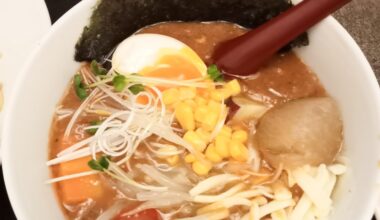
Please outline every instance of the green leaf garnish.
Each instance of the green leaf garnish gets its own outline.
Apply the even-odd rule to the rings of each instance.
[[[92,161],[91,159],[88,163],[88,165],[91,169],[99,171],[103,171],[104,168],[101,166],[97,160],[92,159]]]
[[[80,74],[76,74],[74,77],[74,85],[75,87],[79,87],[80,86],[82,82],[82,78]]]
[[[86,99],[88,95],[84,84],[83,84],[81,75],[80,74],[76,74],[74,77],[73,81],[74,87],[76,94],[79,98],[81,100],[82,100]]]
[[[102,157],[98,160],[99,165],[105,169],[108,169],[109,165],[109,159],[111,158],[107,157],[104,156]]]
[[[92,126],[96,126],[101,124],[103,122],[99,120],[95,120],[93,121],[92,121],[89,123],[91,127]],[[99,129],[95,128],[90,128],[92,129],[87,129],[86,132],[91,135],[94,135],[97,131]]]
[[[87,99],[85,98],[88,96],[87,91],[83,88],[79,87],[78,89],[77,87],[76,93],[77,95],[80,99],[81,100]]]
[[[111,158],[104,156],[103,156],[96,160],[93,159],[88,162],[88,165],[91,169],[99,171],[103,171],[108,169],[109,165],[109,159]]]
[[[135,95],[136,95],[141,92],[145,90],[143,85],[141,84],[136,84],[134,85],[129,87],[128,89]]]
[[[207,70],[207,73],[210,78],[211,79],[216,82],[219,82],[224,80],[223,77],[222,73],[219,71],[218,67],[214,64],[212,65],[210,65]]]
[[[96,76],[105,75],[106,75],[108,71],[104,68],[100,66],[96,60],[93,60],[90,65],[91,69],[91,70]]]
[[[126,85],[126,77],[123,75],[118,75],[114,77],[112,81],[113,83],[114,88],[116,92],[121,92],[125,89]]]

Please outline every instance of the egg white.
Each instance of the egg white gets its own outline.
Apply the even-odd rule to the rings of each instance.
[[[164,51],[184,57],[188,61],[194,64],[198,68],[202,75],[204,75],[207,68],[198,55],[194,56],[195,52],[192,49],[182,42],[174,38],[168,36],[157,34],[137,34],[126,39],[117,46],[112,58],[112,68],[118,72],[118,73],[126,75],[134,73],[138,73],[145,68],[157,65],[157,61],[163,56],[162,51]],[[180,52],[185,48],[192,52],[191,56]]]

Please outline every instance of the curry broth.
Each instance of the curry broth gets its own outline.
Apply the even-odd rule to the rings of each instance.
[[[247,95],[256,100],[272,104],[278,104],[286,102],[290,100],[308,97],[313,97],[326,96],[326,93],[315,74],[298,58],[294,52],[288,52],[275,55],[267,64],[260,68],[258,72],[250,77],[246,80],[240,80],[245,86]],[[183,42],[192,48],[208,65],[213,64],[212,55],[216,45],[222,42],[240,36],[249,30],[235,24],[224,22],[186,23],[176,22],[170,23],[162,23],[150,26],[143,29],[137,33],[153,33],[166,35],[177,39]]]
[[[244,80],[240,80],[244,87],[244,92],[246,96],[274,105],[286,102],[290,100],[308,97],[325,96],[326,93],[315,74],[292,52],[276,55],[254,75],[250,79]],[[147,27],[137,33],[154,33],[166,35],[173,37],[183,42],[195,50],[204,61],[208,64],[212,64],[211,56],[216,45],[221,42],[244,34],[248,30],[234,24],[223,22],[195,23],[189,23],[174,22],[170,23],[162,23]],[[101,184],[105,192],[94,203],[88,204],[85,202],[80,202],[72,204],[62,204],[62,182],[55,184],[55,188],[60,202],[65,213],[69,219],[92,219],[115,201],[118,195],[116,190],[108,187],[101,175],[97,174],[100,178],[92,184]],[[55,115],[52,124],[49,148],[50,152],[50,159],[55,157],[57,153],[75,143],[89,136],[83,129],[83,125],[88,125],[90,121],[99,118],[86,113],[83,113],[79,118],[74,127],[71,135],[68,140],[64,138],[64,133],[71,117],[60,119]],[[74,86],[70,85],[59,104],[61,109],[77,109],[81,103],[75,93]],[[90,205],[91,208],[89,213],[81,213],[80,206],[84,205]],[[56,177],[60,176],[58,165],[52,168],[52,176]]]
[[[64,134],[71,117],[68,117],[61,119],[57,115],[53,118],[53,122],[51,127],[51,131],[49,145],[49,157],[54,158],[59,152],[72,145],[90,136],[82,128],[93,120],[98,120],[99,117],[89,114],[82,114],[78,119],[69,138],[65,138]],[[95,185],[101,185],[105,193],[102,194],[101,199],[95,201],[88,200],[75,203],[67,203],[61,202],[61,206],[68,219],[78,219],[78,216],[86,216],[79,219],[96,219],[103,207],[108,207],[112,202],[116,195],[115,191],[102,182],[102,178],[97,179],[99,180],[89,183]],[[81,103],[76,94],[71,82],[63,98],[60,102],[58,108],[63,109],[77,109]],[[70,184],[71,179],[66,181],[68,182],[54,184],[55,190],[60,201],[63,201],[63,189],[62,191],[63,184]],[[62,176],[59,165],[54,165],[51,170],[54,177]],[[90,207],[90,209],[81,209],[84,207]],[[87,210],[84,212],[81,210]]]

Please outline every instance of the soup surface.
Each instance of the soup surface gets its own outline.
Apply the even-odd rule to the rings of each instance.
[[[120,166],[133,180],[157,185],[157,175],[146,164],[152,165],[152,161],[159,162],[163,168],[172,165],[177,169],[172,176],[175,189],[195,185],[209,177],[230,174],[243,175],[239,170],[247,170],[243,177],[243,183],[227,182],[207,191],[208,195],[200,195],[201,202],[184,200],[178,203],[175,198],[187,198],[187,194],[178,193],[174,196],[168,192],[166,196],[153,190],[140,195],[153,203],[138,214],[127,214],[132,210],[142,204],[144,200],[138,201],[132,196],[137,188],[109,176],[104,172],[63,180],[54,184],[60,203],[68,219],[162,219],[165,213],[171,213],[166,216],[170,219],[190,217],[203,214],[208,219],[243,219],[254,210],[276,201],[273,196],[289,196],[291,202],[287,205],[288,199],[279,205],[274,203],[266,207],[267,210],[274,205],[278,206],[285,205],[253,219],[276,218],[273,216],[288,215],[293,210],[305,191],[302,185],[296,184],[301,173],[293,179],[283,169],[286,164],[276,165],[271,163],[278,160],[275,156],[282,153],[276,151],[276,146],[272,147],[270,142],[261,141],[254,136],[256,128],[260,129],[260,117],[269,110],[268,115],[276,115],[275,109],[279,111],[281,106],[299,99],[329,97],[316,76],[292,51],[276,55],[255,74],[245,79],[237,79],[242,89],[239,94],[225,101],[230,111],[227,124],[235,136],[248,134],[248,140],[244,140],[245,145],[258,155],[270,155],[270,164],[263,158],[251,164],[255,169],[251,169],[245,156],[240,160],[239,155],[214,163],[213,167],[206,176],[194,171],[194,162],[188,162],[190,153],[182,150],[178,158],[169,153],[165,156],[159,156],[153,160],[148,156],[141,156],[149,153],[152,147],[144,143],[151,142],[169,145],[170,141],[162,140],[156,135],[152,135],[143,142],[136,155],[130,157],[127,163]],[[121,105],[108,97],[103,98],[103,104],[93,103],[82,110],[74,122],[72,118],[85,102],[78,98],[78,89],[74,84],[69,86],[58,106],[51,128],[50,151],[50,160],[60,156],[65,149],[92,138],[99,124],[107,120],[109,113],[98,110],[100,104],[109,109],[118,109]],[[234,24],[223,22],[195,23],[167,22],[150,26],[140,30],[137,34],[153,33],[169,36],[181,41],[194,50],[207,65],[213,65],[212,54],[215,47],[221,42],[244,34],[247,30]],[[230,200],[228,213],[215,213],[229,217],[210,217],[204,205],[218,201],[211,197],[218,194],[220,190],[227,189],[240,191],[241,183],[246,188],[255,185],[269,187],[267,193],[273,195],[267,197],[263,195],[234,201]],[[91,173],[88,163],[92,156],[78,150],[73,159],[63,163],[52,163],[52,178],[82,173]],[[341,125],[338,118],[330,121],[336,125],[337,135],[333,137],[339,142],[338,146],[328,146],[332,153],[336,154],[340,151],[341,133]],[[90,81],[94,70],[92,64],[84,63],[79,71],[83,76],[83,82]],[[304,141],[300,148],[296,147],[287,152],[301,154],[308,150],[308,141]],[[161,197],[161,203],[167,202],[167,205],[157,204],[150,197]],[[102,93],[90,95],[86,98],[102,99]],[[177,128],[183,128],[183,121],[179,120],[172,125]],[[325,163],[322,167],[328,166],[335,161],[322,159]],[[322,172],[320,168],[307,168],[315,173]],[[164,177],[159,183],[170,185]],[[72,132],[67,136],[67,127],[71,125]],[[321,110],[317,106],[309,111],[317,112]],[[246,201],[252,202],[253,206],[247,208]],[[284,190],[285,194],[278,194],[277,189]],[[276,128],[264,125],[276,133]],[[281,129],[281,121],[274,126]],[[146,173],[152,173],[155,177],[148,177]],[[332,187],[326,195],[329,199]],[[330,109],[335,112],[335,104]],[[219,211],[222,206],[211,211]],[[256,145],[264,142],[265,146]],[[145,101],[136,99],[137,103]],[[119,159],[119,155],[111,159]],[[294,129],[289,125],[288,130]],[[293,123],[291,119],[286,123]],[[310,206],[316,204],[309,202]],[[219,144],[217,139],[215,145]]]
[[[276,104],[286,102],[290,100],[308,97],[325,96],[326,94],[316,75],[292,52],[278,54],[254,75],[249,79],[241,81],[246,87],[247,91],[247,95],[254,99],[268,103]],[[215,23],[188,23],[174,22],[172,23],[162,23],[144,28],[138,33],[155,33],[170,36],[183,42],[192,48],[208,65],[213,64],[212,57],[215,46],[222,42],[239,36],[247,32],[247,29],[234,24],[222,22]]]

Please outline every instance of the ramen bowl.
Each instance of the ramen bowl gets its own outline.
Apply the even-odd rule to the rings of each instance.
[[[17,217],[22,220],[35,219],[65,219],[52,186],[44,183],[50,176],[50,171],[46,164],[48,157],[48,150],[49,132],[54,111],[73,74],[81,65],[73,59],[75,45],[90,17],[97,0],[85,0],[78,4],[55,23],[40,45],[34,52],[25,66],[22,73],[17,80],[11,100],[7,105],[3,136],[3,169],[8,194]],[[346,174],[340,178],[334,193],[334,206],[329,219],[340,220],[352,219],[359,220],[366,220],[371,218],[375,209],[377,198],[377,184],[379,169],[378,164],[380,152],[380,92],[372,69],[358,46],[340,24],[330,16],[309,31],[310,45],[296,50],[297,55],[315,72],[330,95],[337,101],[342,113],[344,128],[344,148],[343,155],[348,168]]]

